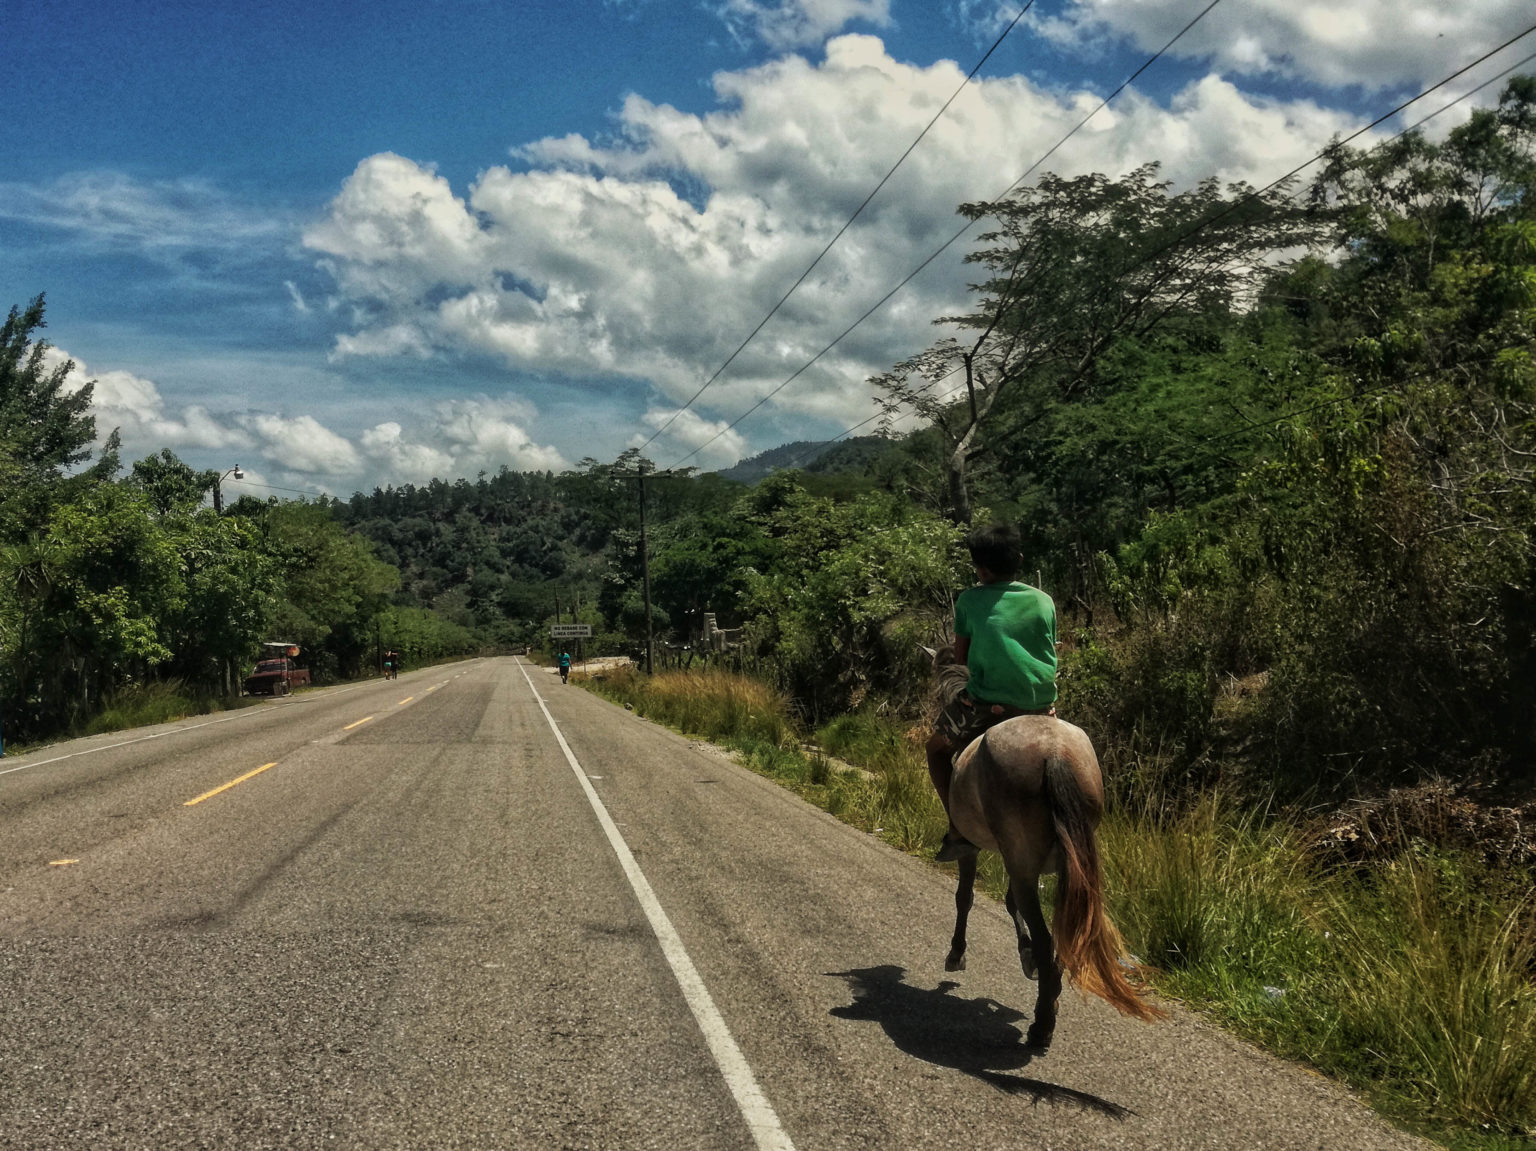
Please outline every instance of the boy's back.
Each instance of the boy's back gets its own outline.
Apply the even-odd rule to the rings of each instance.
[[[976,701],[1027,710],[1048,708],[1056,699],[1056,623],[1054,603],[1043,591],[1017,581],[1000,581],[966,588],[956,600],[956,637],[970,640],[966,661],[971,675],[966,690]]]

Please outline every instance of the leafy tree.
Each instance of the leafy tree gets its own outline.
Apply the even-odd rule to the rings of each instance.
[[[1507,89],[1498,110],[1480,112],[1439,145],[1411,136],[1364,156],[1338,149],[1318,193],[1337,209],[1339,252],[1332,264],[1287,268],[1263,296],[1297,320],[1292,339],[1316,366],[1288,418],[1270,422],[1275,442],[1243,472],[1234,495],[1164,517],[1119,553],[1110,578],[1136,642],[1154,656],[1135,666],[1193,668],[1206,705],[1184,707],[1181,742],[1193,749],[1213,720],[1218,677],[1262,670],[1268,677],[1233,732],[1233,746],[1289,789],[1332,792],[1421,772],[1527,775],[1536,745],[1536,532],[1536,224],[1533,207],[1536,86],[1524,78]],[[1120,731],[1176,711],[1165,696],[1117,719]],[[1200,649],[1168,643],[1175,619],[1181,635],[1199,637]]]
[[[867,496],[842,504],[806,493],[791,474],[777,473],[743,501],[742,512],[759,524],[766,538],[764,569],[746,571],[746,640],[760,658],[770,657],[777,679],[815,716],[822,719],[870,700],[911,704],[911,692],[926,681],[927,657],[919,649],[952,619],[953,596],[968,576],[957,527],[884,496]]]
[[[9,686],[22,707],[24,731],[46,730],[62,720],[87,714],[106,690],[127,679],[140,680],[172,657],[160,624],[186,592],[178,576],[178,557],[170,541],[150,517],[147,498],[121,485],[103,484],[88,488],[78,499],[56,508],[42,530],[23,543],[7,546],[0,560],[6,595],[0,598],[0,645],[7,654]]]
[[[183,462],[169,449],[162,449],[158,456],[149,456],[134,463],[127,482],[145,493],[157,514],[163,517],[175,513],[188,514],[200,504],[204,496],[217,481],[218,473],[210,470],[198,472]]]
[[[1016,402],[1029,411],[1052,399],[1075,400],[1094,388],[1099,360],[1117,340],[1143,340],[1159,328],[1193,316],[1225,314],[1258,277],[1265,256],[1312,239],[1316,227],[1280,187],[1257,194],[1241,183],[1223,189],[1214,178],[1180,194],[1156,178],[1156,165],[1146,165],[1115,181],[1099,174],[1067,179],[1051,175],[1001,201],[961,205],[960,213],[973,221],[992,217],[998,226],[982,234],[967,261],[983,265],[988,277],[974,288],[982,297],[977,311],[939,319],[977,333],[964,340],[948,337],[872,381],[882,393],[887,414],[914,413],[931,423],[942,436],[949,514],[956,523],[969,523],[973,512],[968,477],[972,463],[991,446],[985,434],[999,403],[1025,392]]]
[[[399,583],[399,573],[376,558],[367,540],[349,533],[333,519],[329,509],[318,504],[290,503],[272,506],[263,518],[267,544],[276,566],[277,600],[269,623],[280,639],[295,641],[309,650],[315,668],[322,673],[355,672],[373,646],[374,625]]]
[[[63,492],[62,480],[68,469],[87,460],[95,433],[94,419],[89,413],[93,385],[89,382],[71,391],[68,379],[75,365],[69,360],[48,371],[45,361],[49,345],[34,335],[44,326],[44,296],[38,295],[23,312],[13,305],[0,332],[0,538],[14,540],[24,537],[46,518],[48,505]],[[89,477],[93,481],[109,477],[116,472],[115,433],[99,469]]]

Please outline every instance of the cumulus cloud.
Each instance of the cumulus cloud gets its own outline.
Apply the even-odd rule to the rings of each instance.
[[[1219,6],[1173,48],[1177,56],[1211,61],[1217,69],[1240,76],[1269,74],[1334,86],[1359,85],[1369,90],[1427,86],[1468,63],[1531,24],[1530,0],[1465,0],[1451,5],[1439,0],[1353,0],[1348,5],[1326,0],[1246,0],[1244,4]],[[1036,30],[1062,43],[1076,47],[1104,37],[1124,38],[1147,52],[1161,48],[1199,10],[1182,0],[1074,0],[1062,16],[1037,20]],[[985,35],[995,35],[1000,20],[1015,15],[1018,5],[987,0],[962,0],[959,11]]]
[[[468,397],[434,404],[405,423],[391,420],[354,432],[335,430],[312,415],[253,410],[217,412],[197,403],[172,409],[154,381],[121,369],[95,373],[77,360],[67,382],[74,391],[93,381],[91,413],[96,421],[98,447],[115,428],[121,433],[124,460],[130,461],[168,448],[203,466],[239,460],[252,490],[273,478],[277,491],[290,484],[315,494],[470,475],[507,466],[515,471],[567,470],[571,465],[558,448],[536,442],[525,428],[538,417],[530,405],[514,397]],[[44,356],[50,371],[72,358],[51,345]]]
[[[522,425],[533,413],[525,404],[513,399],[494,400],[481,397],[446,402],[435,406],[431,434],[453,458],[456,474],[495,469],[505,465],[516,471],[565,470],[571,465],[556,448],[535,444]]]
[[[820,64],[792,55],[715,77],[717,110],[698,115],[630,95],[611,142],[571,136],[541,140],[517,150],[523,168],[492,167],[461,193],[432,168],[388,152],[365,159],[303,240],[335,277],[339,303],[356,307],[355,329],[338,337],[333,354],[345,357],[476,353],[549,378],[608,379],[616,388],[639,387],[655,408],[681,404],[722,365],[964,79],[953,61],[917,66],[893,59],[874,36],[848,35],[831,40]],[[973,82],[798,292],[699,401],[706,419],[736,416],[784,381],[955,233],[958,203],[995,197],[1100,101],[1092,92],[1046,90],[1019,76]],[[1356,124],[1347,116],[1308,101],[1254,97],[1215,75],[1190,83],[1165,106],[1131,91],[1052,156],[1048,168],[1068,175],[1094,170],[1118,174],[1156,158],[1175,182],[1188,184],[1210,175],[1265,184]],[[933,339],[932,317],[953,311],[966,295],[962,244],[940,259],[844,343],[774,397],[774,409],[856,422],[872,412],[864,381]]]
[[[747,454],[747,446],[742,436],[730,427],[727,420],[707,420],[692,410],[652,409],[643,416],[645,425],[662,433],[653,440],[648,436],[638,433],[630,439],[629,446],[633,448],[645,447],[647,454],[670,458],[674,454],[680,459],[686,457],[686,465],[708,471],[733,465]]]
[[[120,369],[94,373],[82,361],[74,360],[75,366],[67,381],[73,391],[93,382],[91,413],[95,419],[98,445],[115,429],[119,431],[126,458],[157,452],[162,448],[185,449],[237,448],[251,445],[248,437],[201,405],[188,405],[171,414],[155,382]],[[49,346],[44,359],[50,371],[73,358],[59,348]]]
[[[312,416],[286,417],[278,414],[257,412],[240,415],[240,423],[257,439],[258,447],[268,458],[279,461],[287,468],[293,471],[331,477],[350,477],[362,472],[362,459],[355,447],[346,439],[326,427]]]

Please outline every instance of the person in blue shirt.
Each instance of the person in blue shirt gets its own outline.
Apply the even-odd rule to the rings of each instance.
[[[1056,696],[1056,616],[1054,603],[1044,591],[1015,580],[1022,563],[1019,532],[1009,524],[994,524],[974,530],[966,540],[976,574],[976,584],[960,593],[955,608],[953,662],[966,665],[969,675],[964,689],[942,709],[926,747],[930,776],[947,813],[954,755],[994,724],[1019,715],[1054,715]],[[954,861],[978,850],[958,833],[952,822],[935,859]]]
[[[563,683],[568,682],[568,678],[571,664],[571,656],[567,651],[561,651],[559,658],[559,669],[561,678]]]

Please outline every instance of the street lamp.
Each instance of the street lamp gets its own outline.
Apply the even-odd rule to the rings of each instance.
[[[216,514],[222,514],[223,508],[222,496],[220,487],[222,480],[232,474],[236,480],[244,479],[244,471],[237,465],[224,472],[215,479],[213,485],[213,504]]]

